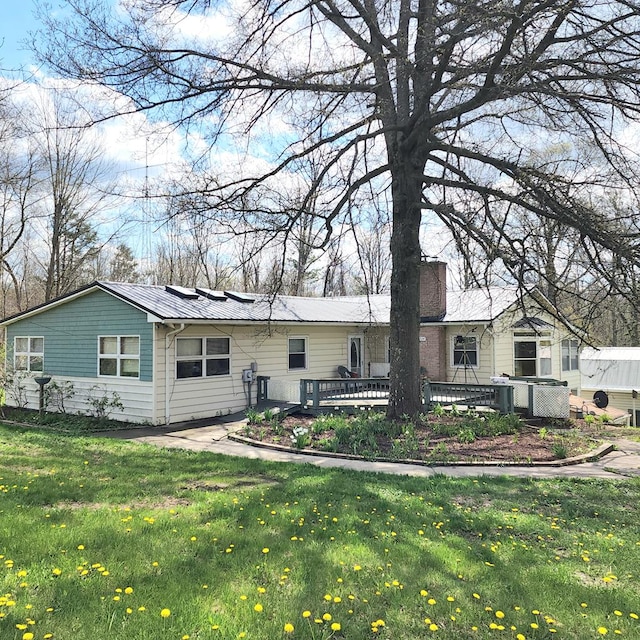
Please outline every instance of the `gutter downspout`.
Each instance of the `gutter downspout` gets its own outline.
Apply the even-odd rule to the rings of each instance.
[[[170,376],[172,369],[170,371],[169,360],[169,349],[170,339],[172,338],[185,329],[185,323],[181,323],[179,327],[167,332],[165,336],[165,424],[170,424]],[[176,325],[168,325],[174,327]]]

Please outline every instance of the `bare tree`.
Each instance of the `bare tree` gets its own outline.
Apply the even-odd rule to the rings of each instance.
[[[388,293],[391,270],[390,246],[391,224],[389,217],[390,204],[385,197],[387,193],[383,190],[380,194],[371,187],[361,202],[352,204],[350,212],[351,224],[351,229],[355,243],[357,256],[357,262],[354,266],[354,277],[359,294],[375,294]]]
[[[27,149],[23,155],[16,158],[12,144],[5,137],[3,141],[3,149],[0,153],[0,275],[3,294],[0,315],[4,316],[10,312],[23,309],[22,290],[22,283],[14,257],[19,253],[20,243],[27,227],[31,210],[37,201],[34,193],[37,181],[33,158]],[[13,309],[7,306],[9,299],[7,287],[12,291]]]
[[[129,97],[129,109],[167,118],[179,127],[211,126],[209,141],[229,142],[228,134],[247,134],[253,146],[271,150],[269,163],[246,163],[241,173],[219,172],[206,194],[212,216],[241,209],[248,193],[269,186],[274,192],[300,158],[322,150],[323,170],[308,188],[302,211],[321,188],[335,195],[322,216],[327,238],[355,194],[382,175],[387,179],[392,201],[391,354],[391,388],[388,415],[414,414],[420,409],[418,307],[421,212],[432,211],[453,231],[461,229],[482,248],[491,262],[499,261],[520,282],[533,270],[518,237],[513,238],[494,209],[501,203],[578,229],[581,247],[604,279],[613,254],[636,266],[639,258],[637,218],[618,220],[586,206],[585,192],[618,184],[635,199],[636,174],[632,156],[618,143],[625,125],[639,116],[640,98],[637,62],[640,52],[640,12],[635,0],[611,0],[595,3],[584,0],[447,0],[288,0],[224,5],[224,11],[205,0],[139,0],[112,11],[110,2],[98,0],[66,0],[74,18],[42,12],[47,41],[39,47],[40,59],[65,76],[106,85]],[[281,230],[288,224],[272,199],[244,218],[247,224]],[[204,39],[185,38],[180,28],[189,18],[220,20],[226,27]],[[562,159],[549,164],[534,147],[561,141]],[[303,135],[293,139],[275,124],[305,123]],[[595,141],[588,158],[580,147],[582,140]]]
[[[110,230],[104,239],[97,233],[100,227],[106,226],[106,214],[114,204],[112,168],[104,159],[104,151],[97,138],[97,133],[84,127],[79,119],[78,105],[61,91],[50,88],[41,94],[40,100],[24,106],[23,121],[29,132],[37,162],[38,190],[40,198],[37,212],[31,218],[30,223],[41,239],[41,246],[35,247],[33,255],[41,264],[44,302],[66,293],[92,279],[91,267],[104,245],[115,237],[116,231]]]
[[[1,316],[24,309],[23,290],[24,283],[20,273],[21,243],[27,231],[32,212],[39,198],[37,191],[38,182],[37,161],[29,138],[20,126],[19,110],[6,99],[0,105],[0,281],[2,288],[2,299],[0,311]]]

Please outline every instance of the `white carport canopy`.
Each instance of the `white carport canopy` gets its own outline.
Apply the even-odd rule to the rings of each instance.
[[[595,389],[629,391],[640,390],[640,348],[605,347],[600,349],[588,348],[583,349],[580,355],[581,387],[585,389]]]

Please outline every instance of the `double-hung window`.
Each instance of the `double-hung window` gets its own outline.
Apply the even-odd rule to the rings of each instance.
[[[579,368],[579,351],[578,340],[574,339],[566,339],[561,342],[562,356],[562,372],[573,371],[577,371]]]
[[[226,337],[209,337],[205,338],[195,337],[193,338],[177,338],[176,351],[176,377],[179,379],[228,375],[230,371],[230,339]]]
[[[478,346],[476,336],[466,336],[458,335],[453,340],[453,359],[452,357],[453,366],[458,367],[477,367],[479,362],[478,353]]]
[[[136,378],[139,378],[140,368],[140,336],[99,336],[98,359],[98,371],[100,376]]]
[[[521,337],[516,337],[514,344],[514,375],[524,377],[539,377],[550,376],[552,372],[552,354],[551,341],[547,339],[541,339]]]
[[[44,337],[14,337],[14,369],[17,371],[44,372]]]
[[[289,370],[307,369],[307,339],[303,337],[290,337],[288,340],[288,366]]]

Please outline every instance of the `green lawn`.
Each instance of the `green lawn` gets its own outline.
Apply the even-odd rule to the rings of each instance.
[[[376,638],[510,639],[640,637],[640,481],[532,481],[517,479],[404,478],[230,458],[94,438],[83,438],[0,426],[0,635],[2,639],[110,640],[330,638],[353,640]]]

